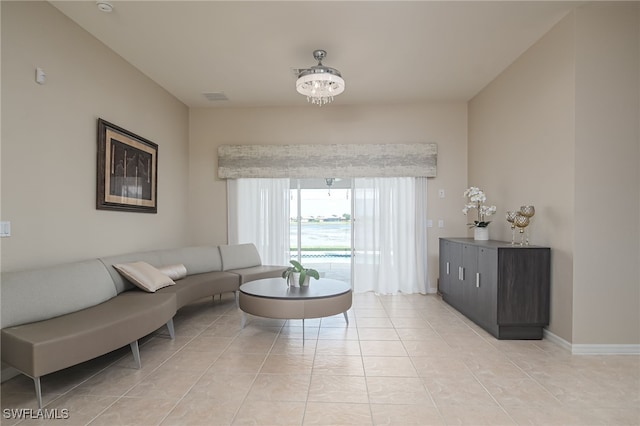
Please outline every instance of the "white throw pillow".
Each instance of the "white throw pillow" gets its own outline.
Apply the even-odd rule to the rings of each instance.
[[[173,280],[179,280],[186,277],[187,273],[187,270],[184,264],[174,264],[176,265],[171,265],[160,267],[158,270],[169,277]]]
[[[171,278],[164,274],[154,267],[145,262],[140,261],[123,264],[114,264],[113,267],[126,278],[142,290],[149,292],[154,292],[159,289],[168,286],[176,284]]]

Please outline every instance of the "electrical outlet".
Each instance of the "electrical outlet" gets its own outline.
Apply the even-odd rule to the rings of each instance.
[[[427,226],[428,228],[432,228],[433,226],[433,220],[429,219],[427,221]]]
[[[444,221],[443,219],[439,219],[438,222],[438,226],[439,228],[443,228],[445,227],[444,225]]]

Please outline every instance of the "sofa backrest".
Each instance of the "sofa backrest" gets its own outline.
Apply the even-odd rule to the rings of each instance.
[[[178,264],[182,264],[186,267],[188,275],[218,271],[222,271],[222,263],[218,247],[214,246],[201,246],[199,247],[190,247],[143,252],[125,254],[100,258],[113,280],[118,294],[134,288],[134,285],[124,278],[113,266],[115,264],[143,261],[157,268]]]
[[[164,266],[179,264],[184,264],[187,270],[188,275],[212,272],[222,271],[222,262],[219,250],[217,246],[199,246],[165,250],[159,252],[163,267]]]
[[[4,328],[44,320],[87,308],[109,300],[117,295],[113,280],[104,265],[96,259],[86,261],[63,264],[45,268],[14,272],[2,272],[0,284],[1,313],[0,326]]]
[[[224,271],[239,269],[257,266],[261,266],[262,264],[260,256],[255,245],[251,243],[246,244],[224,245],[219,246],[220,253],[222,260],[222,266]]]

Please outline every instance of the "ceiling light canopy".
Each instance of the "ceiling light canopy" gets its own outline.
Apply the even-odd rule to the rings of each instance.
[[[307,97],[307,101],[320,106],[332,102],[334,97],[342,93],[345,88],[345,83],[339,71],[333,68],[327,67],[322,64],[322,60],[326,57],[326,51],[322,50],[315,50],[313,53],[314,58],[318,61],[317,65],[307,69],[298,70],[298,79],[296,83],[296,88],[299,93]]]

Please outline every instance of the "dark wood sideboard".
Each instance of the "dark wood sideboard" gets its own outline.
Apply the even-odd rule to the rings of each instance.
[[[550,247],[512,245],[506,242],[496,241],[478,241],[468,238],[440,238],[439,273],[439,290],[445,302],[452,306],[498,339],[542,339],[543,328],[549,324],[550,295]]]

